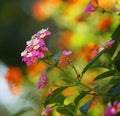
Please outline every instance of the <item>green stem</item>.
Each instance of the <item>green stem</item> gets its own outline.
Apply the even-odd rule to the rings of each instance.
[[[102,13],[109,13],[120,12],[120,10],[109,10],[103,9],[99,7],[98,6],[97,11],[98,11]]]
[[[100,95],[102,95],[112,97],[112,95],[105,93],[102,92],[98,90],[95,90],[95,89],[88,86],[80,82],[80,86],[81,85],[90,90],[91,91],[93,91],[99,94]],[[79,85],[78,84],[78,86],[79,86]]]
[[[72,116],[77,116],[73,111],[64,105],[64,106],[66,109],[67,110],[71,113],[74,115]]]
[[[78,85],[76,82],[76,86],[79,86],[80,85],[90,90],[91,91],[93,91],[99,94],[99,95],[103,95],[112,97],[114,95],[112,95],[105,93],[102,92],[98,90],[95,90],[95,89],[88,86],[82,83],[81,82],[80,80]],[[67,77],[70,77],[68,78],[71,82],[71,78],[74,82],[74,78],[73,80],[70,75],[60,67],[57,65],[55,65],[55,67],[62,71]],[[70,64],[71,66],[74,70],[77,75],[78,73],[76,69],[72,64],[71,62]],[[44,62],[50,65],[52,65],[52,64],[45,61]],[[73,84],[73,86],[74,86],[74,85]]]
[[[77,77],[80,75],[79,74],[76,68],[72,63],[72,61],[69,61],[69,64],[73,69],[75,71],[78,82],[79,84],[81,81],[81,77]]]
[[[72,61],[70,61],[69,64],[73,69],[75,72],[78,77],[78,74],[77,70],[73,64],[72,65]]]
[[[72,82],[73,84],[74,80],[64,69],[57,65],[52,64],[44,60],[43,61],[47,64],[53,66],[54,66],[60,70],[62,72],[68,77],[67,79],[71,82]]]
[[[56,65],[55,67],[57,68],[62,72],[68,77],[67,79],[71,82],[73,83],[75,81],[65,70],[64,72],[64,68],[63,70],[60,66]]]
[[[71,78],[71,77],[65,70],[64,72],[64,68],[63,70],[60,66],[56,65],[55,67],[57,68],[62,72],[68,77]]]

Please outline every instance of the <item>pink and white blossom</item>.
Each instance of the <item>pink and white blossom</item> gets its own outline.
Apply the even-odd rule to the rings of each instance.
[[[28,65],[32,64],[34,61],[35,63],[38,58],[44,58],[45,55],[48,50],[48,49],[45,44],[45,40],[47,36],[51,34],[50,30],[49,32],[48,29],[43,29],[37,32],[37,33],[32,36],[31,40],[26,42],[26,46],[27,45],[25,49],[21,54],[22,58],[22,62],[23,61]]]

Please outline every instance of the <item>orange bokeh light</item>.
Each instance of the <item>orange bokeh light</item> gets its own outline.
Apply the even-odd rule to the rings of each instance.
[[[34,3],[33,3],[32,7],[32,11],[34,16],[37,20],[47,20],[45,19],[49,18],[50,14],[54,11],[54,9],[60,5],[62,1],[60,0],[41,0],[39,1],[38,1]]]
[[[59,49],[68,49],[69,46],[71,42],[72,36],[72,32],[68,31],[67,31],[65,32],[64,32],[59,40],[59,44],[58,42],[59,45],[57,45],[61,48]]]
[[[32,11],[35,18],[39,20],[43,20],[47,19],[49,15],[47,11],[45,9],[45,5],[41,3],[37,2],[33,4],[32,7]]]
[[[105,31],[109,28],[112,23],[112,18],[110,16],[107,16],[103,17],[100,21],[98,25],[98,29],[100,32],[104,32]]]
[[[74,55],[76,55],[74,57],[79,59],[80,58],[86,59],[87,63],[88,62],[95,56],[96,56],[99,50],[99,48],[97,44],[93,42],[90,42],[90,43],[81,48],[80,50],[76,51]]]
[[[114,7],[116,0],[98,0],[98,4],[100,8],[107,9],[112,9]]]
[[[10,89],[10,91],[11,91],[13,95],[20,95],[22,91],[22,88],[23,76],[20,69],[17,67],[9,67],[9,68],[6,74],[6,79],[8,83],[8,85]]]
[[[29,66],[28,66],[26,70],[27,70],[27,74],[31,77],[33,77],[35,75],[39,74],[45,70],[46,68],[46,64],[43,62],[39,62],[38,64],[34,63]]]

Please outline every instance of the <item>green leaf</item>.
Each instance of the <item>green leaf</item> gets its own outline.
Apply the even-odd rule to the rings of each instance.
[[[120,23],[114,32],[111,37],[114,41],[115,39],[115,43],[113,44],[111,49],[110,50],[110,55],[113,56],[115,52],[115,51],[117,48],[120,42]]]
[[[91,68],[104,68],[109,69],[111,68],[107,66],[104,62],[98,61],[92,65]]]
[[[75,110],[75,104],[73,103],[71,103],[66,106],[67,107],[73,111]]]
[[[67,83],[72,84],[73,84],[73,80],[69,78],[64,77],[62,78],[61,76],[61,80],[62,80]]]
[[[64,95],[59,93],[60,94],[55,95],[57,96],[52,96],[47,99],[49,100],[48,103],[45,105],[55,103],[59,103],[63,104],[65,98]]]
[[[94,99],[94,98],[90,100],[89,101],[79,108],[79,109],[83,114],[87,114],[88,111]]]
[[[58,96],[54,97],[54,99],[49,102],[51,103],[61,103],[61,105],[64,101],[65,97],[63,94],[59,94]]]
[[[56,103],[63,103],[65,98],[63,94],[60,93],[66,88],[68,87],[62,87],[60,88],[59,88],[52,92],[54,93],[52,95],[48,95],[48,96],[45,101],[44,103],[45,107],[47,104]]]
[[[120,93],[120,84],[117,84],[113,86],[108,92],[109,94],[114,95],[119,95]]]
[[[29,111],[34,109],[31,107],[27,108],[25,108],[20,110],[20,111],[15,114],[11,115],[14,116],[20,116],[24,113],[28,111]]]
[[[120,50],[114,60],[114,63],[118,71],[120,72]]]
[[[110,71],[105,72],[97,76],[94,80],[98,80],[103,79],[107,77],[112,76],[116,73],[115,72],[114,70],[110,70]]]
[[[70,104],[62,106],[57,107],[56,111],[57,109],[57,113],[58,112],[65,115],[66,116],[73,116],[73,112],[75,111],[75,104],[71,103]]]
[[[62,107],[58,107],[56,108],[57,112],[62,113],[60,114],[65,114],[69,112],[67,111],[66,113],[66,111],[64,107],[65,106],[60,106]]]
[[[77,104],[78,104],[79,101],[86,95],[88,95],[86,94],[90,91],[81,91],[83,92],[79,92],[81,93],[76,97],[74,101],[76,105]]]
[[[101,51],[88,63],[85,67],[82,72],[82,75],[86,72],[97,59],[104,53],[104,50]]]

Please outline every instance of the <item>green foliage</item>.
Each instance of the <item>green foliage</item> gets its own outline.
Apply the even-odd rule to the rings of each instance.
[[[66,116],[74,116],[75,106],[75,104],[71,103],[70,104],[62,106],[57,107],[57,109],[56,110],[60,113],[65,115]]]
[[[47,104],[58,103],[63,103],[65,98],[64,95],[61,94],[61,92],[67,87],[63,87],[59,88],[55,90],[54,90],[52,95],[48,95],[48,96],[44,102],[44,106],[49,105]]]
[[[55,107],[57,112],[61,113],[59,114],[63,114],[66,116],[77,116],[76,109],[79,108],[79,113],[81,112],[82,114],[87,115],[87,113],[94,100],[94,98],[100,96],[100,97],[104,96],[114,98],[114,100],[117,98],[119,98],[120,91],[120,72],[119,74],[120,68],[120,51],[116,51],[118,46],[119,46],[119,40],[120,36],[118,33],[120,30],[120,24],[113,34],[111,38],[115,40],[115,44],[108,49],[104,48],[84,67],[81,77],[77,78],[71,78],[71,74],[70,77],[66,70],[64,70],[60,67],[58,66],[58,62],[61,55],[61,52],[57,52],[53,57],[53,64],[46,70],[50,70],[54,67],[56,67],[59,69],[67,76],[61,79],[65,81],[64,82],[68,84],[68,87],[74,86],[78,87],[76,91],[78,91],[79,94],[75,97],[74,98],[74,100],[72,101],[67,105],[64,104],[66,97],[62,93],[63,90],[67,88],[67,85],[66,87],[62,85],[55,90],[54,90],[52,95],[48,95],[48,96],[45,101],[44,104],[45,107],[50,104],[54,104]],[[104,68],[108,69],[106,70],[108,71],[103,72],[95,77],[94,81],[95,85],[99,85],[96,83],[98,79],[100,82],[101,80],[106,78],[108,79],[108,82],[106,82],[98,88],[98,86],[94,86],[92,89],[90,86],[83,84],[81,80],[82,79],[84,78],[84,74],[89,70],[99,69],[100,70]],[[81,102],[87,95],[91,95],[94,97],[91,99],[83,105],[81,106],[79,106]],[[78,72],[74,65],[70,62],[68,62],[68,64],[70,63],[70,67],[71,65],[74,71],[75,71],[76,75],[78,75]],[[113,58],[113,54],[118,54],[114,57]],[[106,91],[103,92],[104,88]],[[107,78],[109,77],[111,77],[112,78]],[[104,61],[103,59],[104,56]],[[75,95],[71,95],[73,96]]]
[[[57,86],[57,83],[52,84],[49,86],[56,84],[57,89],[56,89],[51,93],[53,94],[49,94],[43,103],[43,104],[45,108],[50,105],[54,110],[55,111],[66,116],[77,116],[81,113],[85,115],[87,115],[90,107],[91,106],[93,102],[95,97],[100,97],[104,99],[104,97],[112,98],[111,99],[111,101],[119,98],[120,92],[120,72],[119,74],[120,68],[120,51],[116,49],[119,45],[120,39],[119,40],[120,36],[118,33],[120,32],[120,25],[119,25],[113,34],[111,38],[115,40],[115,44],[112,45],[107,48],[104,47],[93,59],[88,62],[88,63],[84,68],[81,75],[74,65],[71,59],[67,62],[70,67],[72,68],[76,75],[77,76],[74,76],[65,69],[58,64],[60,57],[62,54],[62,52],[60,51],[56,51],[53,53],[46,55],[46,57],[42,59],[43,61],[49,65],[46,71],[48,73],[55,67],[61,71],[62,73],[61,78],[60,78],[65,84],[66,85],[58,84]],[[94,84],[92,82],[93,87],[90,86],[83,83],[82,80],[84,78],[84,74],[89,70],[93,70],[96,69],[103,73],[99,73],[93,80]],[[75,94],[72,94],[73,90],[68,90],[68,96],[63,94],[63,90],[68,89],[69,89],[69,87],[74,88],[76,92],[76,96]],[[81,106],[81,101],[84,101],[84,98],[90,96],[88,95],[92,96],[92,99],[89,100]],[[107,78],[108,79],[108,81],[104,82],[105,83],[99,86],[95,86],[100,84],[97,83],[99,79],[99,82],[104,81],[102,80]],[[71,98],[67,104],[65,103],[67,99],[67,98]],[[103,68],[104,68],[108,69],[104,71]],[[79,113],[77,110],[79,107]],[[52,113],[49,114],[52,116]],[[107,77],[112,77],[110,78]]]
[[[53,111],[49,111],[49,115],[52,116],[54,111],[61,114],[61,115],[70,116],[88,115],[90,114],[88,112],[90,107],[95,99],[93,98],[97,98],[97,100],[105,102],[106,105],[110,99],[114,104],[114,101],[120,99],[120,51],[119,47],[120,43],[120,23],[118,26],[111,36],[111,39],[116,41],[111,44],[109,40],[102,49],[98,52],[96,56],[91,59],[84,67],[81,72],[73,65],[74,61],[72,61],[71,56],[68,56],[69,53],[64,55],[68,61],[64,61],[66,62],[63,64],[70,66],[70,68],[66,66],[63,66],[59,65],[60,58],[62,54],[62,51],[55,50],[55,51],[51,53],[47,53],[45,57],[38,60],[38,62],[42,61],[46,63],[48,66],[45,71],[47,72],[45,73],[51,73],[54,68],[58,68],[57,69],[62,72],[56,76],[61,78],[57,79],[49,79],[51,77],[46,77],[47,79],[45,80],[43,79],[41,83],[43,84],[42,88],[46,88],[45,87],[49,88],[50,92],[53,90],[51,95],[50,93],[43,102],[44,108],[51,107]],[[24,113],[30,110],[33,110],[30,108],[26,108],[13,115],[14,116],[19,116]],[[96,76],[96,74],[92,76],[90,74],[91,72],[85,73],[89,70],[97,71],[97,75],[99,71],[99,75]],[[86,80],[84,81],[85,76],[88,77],[88,81]],[[56,81],[62,80],[62,84],[57,82]],[[79,29],[73,31],[78,31],[78,32],[75,33],[79,33]],[[83,103],[86,99],[87,97],[87,102]],[[81,64],[76,64],[80,67]],[[72,67],[72,71],[67,71],[71,69]],[[68,89],[67,92],[63,90]],[[116,115],[119,116],[120,112]],[[104,70],[105,67],[108,70]],[[105,78],[108,81],[104,81]],[[48,84],[47,81],[51,81]],[[46,86],[45,85],[44,87],[45,83],[47,83]],[[97,86],[95,85],[99,85],[99,87]],[[54,91],[54,87],[56,88]],[[81,107],[81,103],[83,104]],[[107,78],[110,77],[112,78]]]
[[[111,71],[107,71],[97,76],[94,80],[98,80],[103,79],[107,77],[112,76],[114,75],[116,71],[114,70],[109,70]]]
[[[113,76],[111,80],[110,79],[110,84],[119,84],[120,83],[120,79],[119,76]]]
[[[104,50],[101,51],[88,63],[85,67],[82,72],[82,76],[95,62],[104,52]]]
[[[90,92],[88,91],[81,91],[83,92],[79,92],[81,93],[76,97],[74,101],[76,105],[80,102],[77,101],[80,101],[83,97],[84,99],[85,95],[88,95],[86,94]]]
[[[120,31],[120,24],[119,24],[114,32],[111,37],[114,41],[115,39],[115,42],[112,47],[110,51],[109,51],[111,56],[113,56],[117,48],[120,43],[120,33],[119,35]]]
[[[120,72],[120,50],[114,60],[114,63],[118,71]]]

